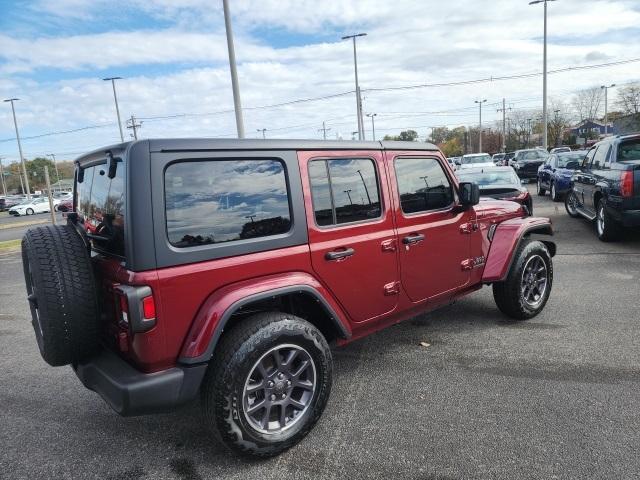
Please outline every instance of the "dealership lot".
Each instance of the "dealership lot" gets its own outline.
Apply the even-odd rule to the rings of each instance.
[[[279,457],[265,461],[239,459],[216,446],[201,423],[196,403],[172,414],[121,419],[98,396],[82,387],[69,368],[49,368],[39,356],[29,318],[19,254],[0,255],[0,399],[2,423],[0,430],[0,478],[202,479],[207,478],[408,478],[431,479],[485,478],[633,478],[640,475],[640,326],[638,322],[640,266],[640,234],[632,231],[621,243],[599,243],[589,223],[567,217],[562,204],[534,196],[534,214],[553,218],[558,246],[553,293],[543,314],[528,322],[508,323],[499,313],[487,288],[449,307],[377,333],[334,352],[335,383],[326,413],[312,433],[300,444]]]

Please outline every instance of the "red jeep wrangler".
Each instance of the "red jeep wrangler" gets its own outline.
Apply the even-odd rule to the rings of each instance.
[[[99,394],[121,416],[165,411],[200,396],[206,422],[224,444],[239,452],[262,456],[274,455],[294,445],[309,432],[325,408],[333,381],[330,341],[342,345],[491,284],[499,310],[513,319],[529,319],[543,310],[552,286],[555,248],[549,219],[530,217],[518,203],[479,199],[478,186],[459,182],[436,146],[423,143],[383,142],[341,142],[183,139],[138,141],[112,146],[80,157],[76,162],[74,209],[64,226],[29,229],[22,242],[25,279],[37,342],[43,358],[52,366],[71,365],[84,385]]]

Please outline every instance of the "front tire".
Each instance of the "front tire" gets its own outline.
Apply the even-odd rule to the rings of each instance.
[[[546,189],[542,187],[542,184],[540,179],[538,177],[537,184],[537,195],[540,196],[544,196],[546,192]]]
[[[326,339],[314,325],[293,315],[277,312],[259,314],[241,321],[223,337],[204,380],[201,395],[203,408],[206,421],[223,444],[237,453],[261,457],[274,456],[293,446],[309,433],[323,412],[329,397],[332,381],[332,357]]]
[[[577,210],[578,206],[578,198],[573,190],[569,190],[565,197],[565,208],[569,216],[573,218],[578,218],[580,215]]]
[[[35,212],[34,211],[32,208],[28,208],[28,210],[27,208],[25,212],[26,214],[27,215],[34,215]]]
[[[546,246],[541,241],[523,240],[514,255],[513,261],[506,279],[502,282],[493,283],[493,291],[494,299],[499,309],[506,315],[517,320],[526,320],[534,317],[542,311],[547,302],[551,291],[553,279],[553,266],[551,256]]]
[[[621,227],[611,216],[608,212],[606,206],[606,199],[600,199],[597,206],[596,213],[596,228],[598,239],[604,242],[609,242],[619,240],[621,233]]]
[[[553,202],[559,202],[561,199],[560,195],[557,191],[556,185],[554,181],[553,183],[552,181],[551,186],[550,194]]]

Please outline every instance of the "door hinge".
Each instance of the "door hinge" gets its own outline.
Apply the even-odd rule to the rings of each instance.
[[[400,283],[401,282],[397,281],[395,282],[389,283],[383,286],[385,296],[386,295],[395,295],[399,294],[400,288]]]
[[[460,232],[464,234],[470,234],[478,230],[478,224],[474,222],[469,222],[460,225]]]

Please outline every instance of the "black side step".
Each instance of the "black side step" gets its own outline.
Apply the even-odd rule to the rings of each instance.
[[[587,219],[591,221],[593,221],[597,218],[596,214],[592,214],[583,209],[579,207],[576,207],[576,209],[577,213],[578,213]]]

